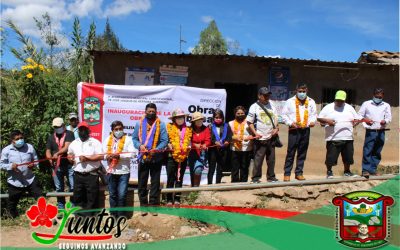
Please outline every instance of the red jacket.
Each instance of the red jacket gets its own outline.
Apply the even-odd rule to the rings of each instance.
[[[200,154],[200,150],[196,148],[194,144],[206,144],[206,145],[208,148],[211,144],[211,136],[210,129],[207,127],[203,125],[201,128],[200,133],[196,133],[195,129],[193,127],[192,134],[192,142],[191,140],[192,145],[192,149],[195,148],[197,152],[199,156]]]

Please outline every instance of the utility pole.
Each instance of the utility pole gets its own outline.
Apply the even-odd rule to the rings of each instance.
[[[182,38],[182,28],[180,24],[179,42],[179,53],[182,53],[182,43],[186,43],[187,42],[183,39]]]

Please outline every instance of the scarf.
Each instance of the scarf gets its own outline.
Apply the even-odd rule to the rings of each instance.
[[[159,118],[156,118],[156,119],[151,126],[151,127],[148,134],[147,131],[147,127],[148,123],[147,119],[144,115],[140,120],[139,133],[139,140],[141,145],[145,145],[146,148],[151,150],[156,148],[159,139],[160,131],[160,122]],[[147,154],[143,154],[143,152],[139,152],[138,159],[143,159],[143,160],[152,158],[151,157],[151,156]]]
[[[225,123],[224,124],[223,130],[222,137],[221,139],[220,136],[214,123],[212,125],[212,131],[216,139],[216,141],[220,142],[221,143],[221,147],[224,147],[224,142],[226,138],[227,135],[228,125],[229,124]]]
[[[55,132],[53,135],[55,141],[58,147],[58,151],[60,151],[62,148],[64,144],[66,135],[66,132],[65,132],[61,135],[63,136],[59,139]],[[56,176],[56,173],[59,167],[60,167],[61,161],[61,155],[58,155],[56,165],[54,170],[53,171],[53,176]]]

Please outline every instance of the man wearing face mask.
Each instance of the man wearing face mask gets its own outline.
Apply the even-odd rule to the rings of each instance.
[[[275,167],[275,147],[272,142],[273,137],[278,135],[279,130],[276,110],[269,100],[272,93],[267,87],[261,87],[258,92],[258,101],[250,106],[250,108],[246,120],[253,135],[256,139],[254,142],[254,166],[252,176],[252,183],[259,183],[262,176],[262,167],[264,159],[265,158],[267,162],[267,182],[277,182],[278,180],[276,177],[274,169]]]
[[[25,143],[23,133],[18,130],[13,130],[10,135],[10,140],[11,144],[2,149],[0,163],[0,168],[7,171],[7,181],[9,198],[7,206],[9,214],[13,218],[18,216],[17,206],[21,196],[25,194],[26,191],[37,200],[42,195],[42,191],[32,170],[34,167],[38,167],[38,163],[31,163],[18,166],[18,164],[31,162],[38,160],[38,158],[35,150],[31,144]]]
[[[98,207],[99,185],[99,175],[98,170],[101,165],[101,161],[104,158],[101,144],[97,139],[90,137],[90,132],[89,125],[84,121],[78,124],[78,130],[79,138],[73,141],[68,148],[68,154],[70,162],[73,164],[74,176],[74,187],[73,198],[75,205],[79,206],[84,209],[93,209]],[[89,212],[84,214],[89,215]]]
[[[310,128],[315,126],[315,124],[317,117],[317,111],[315,101],[307,96],[308,89],[306,84],[298,84],[296,88],[296,95],[286,101],[285,105],[282,111],[282,119],[288,127],[289,125],[287,153],[284,168],[284,181],[290,181],[290,177],[296,153],[297,152],[295,175],[296,180],[304,181],[303,170],[308,148],[310,135]]]
[[[107,170],[108,176],[109,200],[111,208],[118,207],[126,207],[126,197],[128,188],[130,173],[130,159],[136,155],[132,140],[132,137],[128,136],[124,133],[124,127],[122,121],[113,121],[111,125],[111,133],[103,142],[103,152],[107,153],[104,158],[107,162]],[[116,217],[124,216],[124,211],[112,211],[111,214]]]
[[[376,175],[377,166],[378,166],[381,159],[381,152],[383,148],[385,140],[385,131],[386,127],[391,121],[392,117],[391,112],[391,108],[389,104],[383,101],[384,94],[384,90],[381,88],[376,88],[373,92],[373,96],[372,100],[365,101],[362,105],[358,113],[360,116],[364,118],[363,126],[366,129],[365,140],[363,148],[362,171],[362,175],[367,178],[371,175]]]
[[[357,114],[353,107],[345,102],[346,98],[346,92],[342,90],[336,91],[336,93],[334,102],[327,105],[322,109],[317,119],[325,128],[326,149],[327,149],[325,162],[327,169],[327,178],[333,178],[332,167],[336,165],[339,154],[341,154],[344,166],[344,176],[349,177],[356,176],[350,171],[350,167],[354,162],[353,157],[354,153],[353,140],[353,127],[357,125],[361,117]]]
[[[141,206],[145,206],[149,205],[156,206],[160,204],[160,178],[163,159],[163,152],[159,152],[165,149],[168,143],[168,136],[165,125],[157,116],[157,106],[153,103],[146,104],[145,114],[138,123],[136,123],[133,135],[133,141],[134,145],[139,151],[138,159],[139,163],[138,172],[138,188],[140,204]],[[150,174],[151,180],[150,194],[148,198],[147,186],[149,174]],[[148,215],[143,211],[142,216]],[[157,215],[157,213],[153,213],[153,215]]]
[[[167,174],[167,188],[178,188],[182,187],[183,180],[185,172],[187,165],[187,158],[190,151],[191,146],[192,128],[187,126],[185,120],[187,116],[182,109],[178,108],[172,112],[172,116],[168,118],[172,120],[172,122],[167,124],[167,128],[169,140],[168,147],[171,151],[168,155],[168,159],[166,168]],[[181,193],[167,193],[167,205],[172,205],[179,206]]]
[[[52,125],[54,130],[54,132],[48,136],[46,147],[46,156],[49,160],[50,164],[53,168],[53,180],[56,188],[56,192],[64,192],[64,176],[68,179],[69,192],[73,192],[73,170],[71,165],[66,157],[69,145],[74,139],[74,134],[70,131],[66,130],[63,119],[59,117],[53,119]],[[59,209],[65,208],[65,197],[57,197],[57,205]]]

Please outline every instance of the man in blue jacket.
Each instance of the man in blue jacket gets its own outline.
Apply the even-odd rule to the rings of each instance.
[[[157,115],[157,106],[153,103],[146,104],[145,115],[141,118],[140,122],[136,123],[133,135],[133,141],[134,145],[139,151],[138,158],[139,162],[138,175],[138,188],[140,204],[142,206],[148,206],[146,205],[156,206],[160,204],[160,179],[163,156],[162,150],[164,150],[168,143],[168,136],[165,123],[161,122]],[[151,180],[150,194],[148,198],[147,186],[149,174],[150,174]],[[143,211],[142,216],[148,215]],[[157,215],[155,212],[153,215]]]

